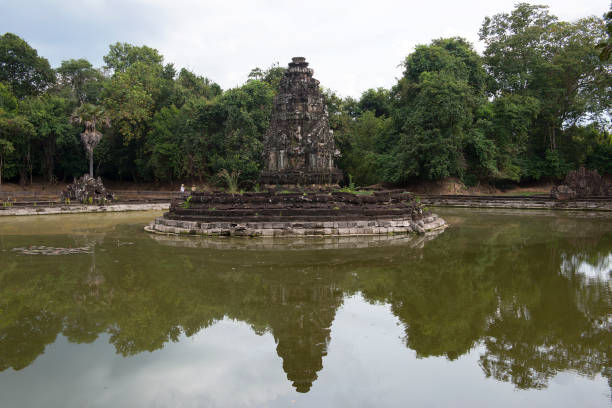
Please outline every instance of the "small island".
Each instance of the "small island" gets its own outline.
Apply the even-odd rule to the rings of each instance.
[[[202,193],[194,192],[180,199],[173,200],[170,211],[147,226],[145,230],[158,233],[212,236],[259,236],[268,237],[336,235],[365,235],[407,233],[423,233],[442,230],[447,222],[423,208],[413,195],[402,190],[374,191],[358,191],[347,188],[340,190],[338,184],[342,179],[342,172],[334,165],[334,158],[339,156],[329,124],[329,115],[319,88],[319,81],[313,78],[313,71],[303,57],[294,57],[279,84],[279,92],[275,98],[270,127],[264,137],[264,155],[266,166],[260,178],[261,185],[266,186],[266,191],[237,194],[222,192]]]
[[[173,234],[214,236],[256,236],[271,237],[337,235],[359,235],[421,233],[443,230],[447,225],[443,219],[424,210],[412,194],[398,190],[374,192],[367,195],[345,192],[270,192],[238,194],[234,195],[227,193],[195,193],[182,200],[174,200],[169,211],[144,228],[150,232]]]

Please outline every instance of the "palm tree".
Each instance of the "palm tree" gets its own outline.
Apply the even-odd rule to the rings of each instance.
[[[71,117],[71,122],[79,125],[84,124],[86,130],[81,135],[81,139],[89,156],[89,174],[93,179],[93,152],[95,148],[99,143],[103,135],[96,128],[96,126],[103,126],[110,127],[110,119],[105,113],[103,108],[87,103],[85,103],[76,108]]]

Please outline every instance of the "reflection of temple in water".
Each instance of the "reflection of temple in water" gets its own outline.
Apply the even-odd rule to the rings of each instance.
[[[272,286],[271,291],[271,306],[279,308],[280,313],[275,313],[276,319],[269,323],[277,345],[277,353],[283,360],[283,368],[289,379],[298,392],[308,392],[317,377],[317,372],[323,368],[322,359],[327,353],[327,349],[330,339],[330,328],[336,312],[342,301],[342,292],[333,285],[326,285],[304,286],[298,284],[290,286]]]

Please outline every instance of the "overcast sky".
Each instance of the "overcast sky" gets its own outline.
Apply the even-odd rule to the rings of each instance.
[[[461,36],[473,43],[478,51],[484,48],[478,41],[478,31],[485,16],[511,11],[518,0],[415,1],[369,0],[336,1],[332,0],[219,0],[0,0],[0,33],[12,32],[22,37],[56,68],[62,60],[84,58],[101,67],[109,45],[118,41],[154,47],[179,69],[184,67],[218,82],[224,89],[242,84],[253,67],[265,68],[276,62],[285,67],[292,56],[305,56],[324,87],[331,88],[343,96],[359,96],[366,88],[391,87],[403,71],[398,66],[414,47],[440,37]],[[572,21],[590,15],[602,16],[610,6],[609,0],[542,0],[533,3],[550,5],[551,13],[566,21]]]

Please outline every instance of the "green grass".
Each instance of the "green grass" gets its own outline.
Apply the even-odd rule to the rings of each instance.
[[[217,177],[225,182],[227,188],[227,192],[234,194],[239,193],[238,183],[241,172],[234,170],[230,173],[227,169],[223,169],[217,173]]]
[[[514,192],[511,191],[507,192],[501,193],[501,195],[508,196],[520,196],[525,197],[541,195],[549,195],[551,191],[532,191]]]
[[[369,196],[374,194],[374,191],[368,190],[357,190],[353,188],[349,187],[343,187],[343,188],[335,190],[335,192],[339,192],[348,193],[359,195],[364,195]]]

